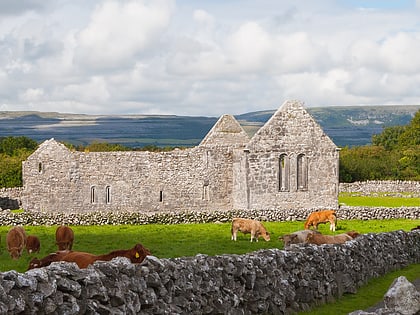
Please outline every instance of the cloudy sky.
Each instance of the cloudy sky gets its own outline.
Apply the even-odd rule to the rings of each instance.
[[[219,116],[224,113],[237,114],[260,110],[277,109],[286,99],[299,99],[309,106],[380,104],[420,104],[420,0],[321,0],[121,0],[117,1],[89,0],[0,0],[0,111],[19,110],[53,111],[92,114],[167,114],[205,116]]]

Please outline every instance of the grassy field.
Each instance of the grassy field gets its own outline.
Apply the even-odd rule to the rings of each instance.
[[[340,205],[355,206],[381,207],[420,207],[420,198],[410,197],[407,195],[403,195],[398,197],[392,196],[388,196],[384,194],[380,194],[373,196],[364,196],[354,193],[340,193],[338,201]]]
[[[274,248],[283,249],[283,243],[277,238],[288,233],[303,229],[303,220],[292,222],[263,222],[271,236],[271,241],[266,242],[261,239],[258,243],[249,241],[250,235],[238,234],[238,240],[234,243],[230,238],[230,223],[185,224],[171,225],[160,225],[156,224],[144,225],[88,226],[71,226],[75,233],[75,239],[73,250],[85,251],[97,254],[107,253],[116,249],[129,249],[139,242],[149,248],[152,254],[159,258],[170,258],[192,256],[199,254],[215,255],[226,254],[242,254],[262,249]],[[395,278],[402,275],[411,281],[420,277],[420,264],[413,264],[407,268],[370,281],[368,284],[359,289],[357,294],[347,294],[333,303],[325,304],[303,314],[347,314],[357,309],[365,309],[379,302]],[[10,226],[0,226],[0,272],[15,270],[19,272],[25,272],[32,257],[43,257],[57,250],[55,243],[55,234],[56,226],[25,226],[28,235],[37,235],[41,241],[41,253],[29,255],[25,251],[19,260],[12,260],[7,252],[5,239]],[[351,230],[355,230],[361,233],[376,233],[403,230],[407,231],[420,224],[420,219],[413,220],[403,219],[393,219],[391,220],[338,220],[336,233],[329,232],[329,225],[320,225],[319,229],[324,234],[337,234]],[[380,196],[376,198],[368,197],[340,195],[339,202],[355,206],[419,206],[419,198],[393,198],[388,203],[388,197]]]
[[[209,255],[230,254],[242,254],[260,249],[275,248],[283,249],[283,243],[277,239],[280,236],[295,231],[303,229],[303,221],[295,221],[293,222],[267,222],[263,223],[271,234],[271,241],[266,242],[261,239],[258,243],[249,241],[250,235],[238,234],[238,241],[234,242],[230,240],[230,223],[220,223],[165,225],[152,224],[148,225],[87,226],[72,226],[75,234],[74,250],[91,252],[97,254],[102,254],[117,249],[129,249],[139,242],[148,248],[154,256],[161,258],[170,258],[188,256],[193,256],[200,253]],[[21,272],[25,271],[32,257],[43,257],[57,250],[55,243],[55,234],[56,226],[30,226],[24,227],[28,235],[37,235],[41,242],[41,253],[29,255],[25,251],[20,260],[12,260],[6,249],[6,234],[10,227],[0,226],[1,242],[0,251],[0,271],[15,270]],[[351,230],[356,230],[362,233],[394,231],[400,229],[408,231],[415,226],[420,225],[420,220],[358,220],[338,221],[336,234]],[[330,234],[329,225],[320,225],[320,231],[325,234]]]

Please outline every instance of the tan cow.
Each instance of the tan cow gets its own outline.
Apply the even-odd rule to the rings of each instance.
[[[306,229],[310,229],[312,225],[317,231],[319,224],[324,223],[330,222],[330,229],[331,231],[335,231],[337,219],[335,210],[321,210],[323,211],[312,212],[308,217],[304,225],[305,230]]]
[[[232,222],[231,233],[231,239],[236,241],[237,237],[237,232],[239,231],[245,234],[251,233],[251,243],[254,239],[258,242],[259,237],[262,236],[266,241],[270,241],[270,235],[262,224],[262,223],[256,220],[239,218],[233,218]]]
[[[11,258],[15,260],[19,259],[21,257],[23,249],[26,247],[26,238],[27,238],[25,230],[21,226],[17,226],[10,229],[6,237],[7,249],[10,254]]]
[[[313,233],[314,234],[309,234],[307,237],[307,243],[319,245],[324,244],[342,244],[353,239],[352,237],[345,233],[336,235],[325,235]]]
[[[59,226],[56,231],[56,244],[58,247],[58,251],[65,250],[71,250],[72,248],[73,243],[74,239],[74,233],[72,229],[70,227],[66,226]]]
[[[28,254],[37,253],[39,253],[40,249],[40,241],[38,237],[34,235],[29,235],[28,237],[27,235],[26,248]]]
[[[285,235],[279,237],[279,240],[283,241],[284,245],[285,248],[289,247],[292,244],[296,244],[307,243],[307,236],[310,234],[316,233],[320,234],[320,232],[312,230],[300,230],[302,231],[297,231],[289,234],[285,234]]]

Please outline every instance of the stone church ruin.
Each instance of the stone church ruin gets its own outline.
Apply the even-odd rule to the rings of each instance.
[[[276,209],[280,211],[299,208],[313,209],[322,208],[337,208],[339,183],[338,178],[339,149],[309,114],[300,101],[286,101],[251,139],[232,115],[222,115],[198,146],[182,150],[176,149],[169,152],[124,151],[120,152],[79,152],[70,150],[53,139],[43,142],[36,151],[23,162],[23,181],[22,206],[26,211],[60,212],[129,211],[144,212],[175,211],[201,211],[243,209]]]

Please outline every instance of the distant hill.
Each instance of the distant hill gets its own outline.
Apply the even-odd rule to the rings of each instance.
[[[200,142],[217,121],[218,117],[177,116],[173,115],[96,115],[68,114],[52,112],[34,112],[2,111],[0,115],[0,136],[25,136],[40,142],[52,138],[77,145],[81,144],[85,145],[94,141],[98,142],[117,143],[131,147],[140,147],[151,144],[159,146],[195,146]],[[370,143],[372,135],[380,133],[384,127],[408,124],[419,109],[420,105],[407,106],[346,106],[307,108],[308,111],[321,126],[329,137],[340,147],[347,146],[364,145]],[[271,117],[275,110],[252,112],[234,116],[251,136]]]
[[[372,135],[381,133],[384,127],[400,125],[407,125],[412,119],[417,111],[420,110],[420,105],[409,105],[405,106],[342,106],[305,108],[320,125],[328,136],[333,140],[335,144],[341,147],[347,146],[365,145],[371,143]],[[245,129],[252,129],[251,133],[269,119],[275,111],[259,111],[236,116]]]

